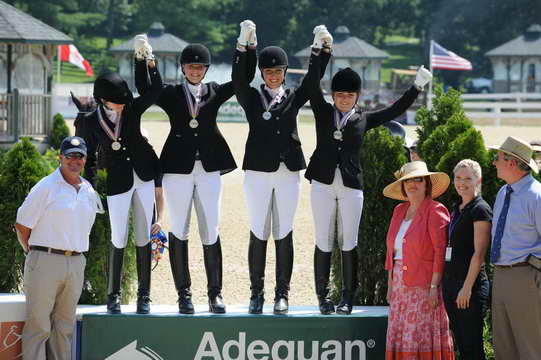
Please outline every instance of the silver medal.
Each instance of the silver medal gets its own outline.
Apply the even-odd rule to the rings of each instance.
[[[272,116],[270,112],[269,111],[265,111],[262,116],[264,120],[270,120]]]
[[[115,141],[111,144],[111,148],[115,151],[117,151],[121,149],[121,145],[120,142],[116,141]]]
[[[193,129],[197,128],[199,125],[198,121],[196,119],[192,119],[189,123],[189,126]]]
[[[339,130],[337,130],[333,132],[333,135],[334,139],[339,140],[341,141],[343,137],[343,135],[341,131]]]

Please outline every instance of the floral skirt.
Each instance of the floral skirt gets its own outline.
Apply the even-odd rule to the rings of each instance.
[[[449,328],[449,320],[444,307],[441,288],[438,288],[438,306],[434,308],[429,302],[429,287],[406,287],[403,281],[402,261],[398,260],[394,262],[391,302],[389,313],[386,343],[386,360],[446,360],[455,359],[452,339]]]

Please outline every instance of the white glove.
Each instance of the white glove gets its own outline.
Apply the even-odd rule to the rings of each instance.
[[[323,45],[323,39],[329,37],[329,36],[332,38],[325,25],[319,25],[315,27],[313,31],[314,35],[314,40],[312,46],[312,47],[317,49],[321,49]]]
[[[253,31],[255,32],[255,24],[253,21],[249,20],[245,20],[240,23],[240,28],[241,28],[238,39],[237,40],[238,44],[243,45],[241,46],[246,46],[250,40],[252,30]]]
[[[140,34],[136,36],[134,42],[134,48],[135,58],[138,60],[153,60],[154,56],[152,53],[152,48],[148,41],[146,34]]]
[[[427,83],[431,81],[433,77],[430,71],[424,68],[424,65],[421,65],[417,71],[416,77],[414,83],[415,86],[422,89]]]
[[[325,30],[321,36],[322,41],[323,43],[323,47],[328,48],[332,48],[333,42],[333,38],[329,31],[327,30]]]
[[[256,47],[257,45],[257,37],[256,35],[255,24],[254,27],[250,32],[250,36],[248,44],[253,47]]]

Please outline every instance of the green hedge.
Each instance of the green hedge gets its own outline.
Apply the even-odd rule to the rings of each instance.
[[[53,118],[53,127],[50,135],[49,142],[52,148],[59,149],[63,139],[68,136],[70,136],[70,132],[68,127],[63,117],[60,113],[56,113]]]
[[[29,139],[24,138],[7,152],[0,152],[0,219],[0,253],[4,256],[0,256],[0,292],[21,292],[25,257],[22,250],[12,229],[16,219],[17,210],[23,202],[31,188],[42,178],[56,169],[59,164],[58,158],[59,150],[51,149],[41,156]],[[85,281],[80,303],[89,304],[102,304],[106,303],[107,287],[107,262],[110,243],[110,227],[108,214],[97,214],[95,223],[90,236],[90,247],[87,255],[87,265],[85,271]],[[123,301],[126,302],[134,296],[136,279],[135,252],[133,238],[133,228],[130,224],[129,235],[129,240],[124,262],[124,275],[122,279],[123,295]],[[98,174],[97,190],[102,196],[105,204],[105,195],[106,173],[103,169]]]
[[[2,158],[0,170],[0,212],[0,255],[0,292],[15,292],[22,291],[22,275],[24,267],[24,254],[13,229],[16,219],[17,210],[32,187],[43,177],[51,173],[53,169],[42,157],[28,138],[23,138],[20,142],[14,145]]]

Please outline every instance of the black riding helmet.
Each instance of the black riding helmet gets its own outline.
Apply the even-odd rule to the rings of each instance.
[[[284,68],[284,79],[287,71],[288,65],[288,58],[286,52],[282,48],[275,46],[268,46],[262,50],[258,57],[258,66],[261,72],[262,79],[263,77],[263,69],[268,68]]]
[[[331,90],[334,92],[355,92],[360,93],[361,89],[362,82],[360,77],[355,71],[348,67],[339,71],[333,76],[331,84]]]
[[[190,44],[184,48],[181,54],[181,58],[180,59],[181,65],[188,64],[200,64],[208,67],[211,63],[211,56],[210,52],[208,48],[202,44]]]
[[[101,103],[101,99],[112,102],[116,104],[127,104],[133,100],[133,96],[125,80],[116,72],[107,72],[102,74],[95,80],[93,94],[97,102]]]

